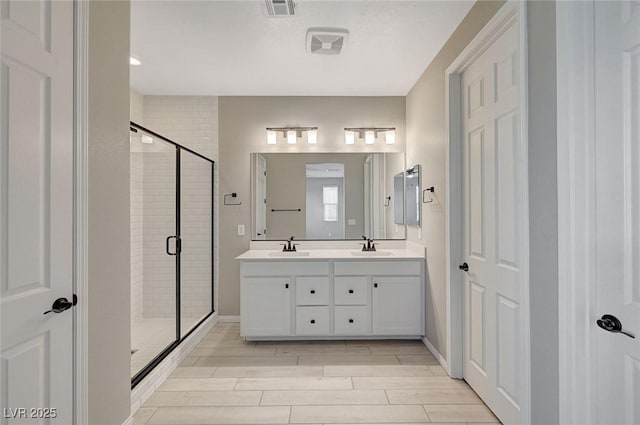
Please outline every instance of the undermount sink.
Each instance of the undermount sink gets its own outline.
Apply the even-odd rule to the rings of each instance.
[[[267,255],[271,257],[303,257],[308,256],[311,254],[307,251],[298,251],[288,252],[280,251],[276,251],[274,252],[269,252]]]
[[[353,256],[372,257],[389,256],[394,255],[390,252],[386,251],[352,251],[351,254]]]

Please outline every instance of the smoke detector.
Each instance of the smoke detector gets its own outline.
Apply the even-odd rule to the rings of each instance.
[[[280,17],[289,16],[295,16],[295,4],[293,0],[265,0],[267,12],[269,16],[276,16]]]
[[[340,54],[345,49],[348,38],[348,31],[343,29],[334,29],[310,28],[307,32],[306,44],[308,53],[313,54],[336,55]]]

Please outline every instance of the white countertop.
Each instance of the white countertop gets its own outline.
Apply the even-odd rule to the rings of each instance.
[[[305,261],[306,260],[395,260],[410,259],[424,259],[425,255],[424,251],[405,249],[379,249],[374,252],[363,252],[356,249],[317,249],[301,250],[291,253],[268,249],[251,249],[236,257],[237,260],[257,261],[272,260],[276,261],[289,260]]]

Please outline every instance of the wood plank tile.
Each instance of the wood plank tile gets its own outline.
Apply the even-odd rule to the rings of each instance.
[[[265,348],[251,347],[241,348],[243,347],[235,348],[216,347],[218,348],[195,348],[190,355],[198,357],[213,356],[229,356],[227,357],[236,356],[273,356],[276,352],[276,348]]]
[[[490,410],[484,405],[443,405],[424,405],[424,408],[433,422],[477,422],[479,423],[488,422],[492,423],[499,422]]]
[[[233,390],[238,380],[234,378],[168,378],[158,389],[157,391],[202,391],[225,390]]]
[[[342,355],[302,355],[298,357],[298,364],[301,365],[364,365],[395,365],[399,364],[398,358],[396,356],[386,355],[372,355],[364,356]]]
[[[418,389],[410,390],[406,389],[396,390],[386,390],[390,404],[482,404],[481,399],[470,389],[449,389],[440,388],[436,389]]]
[[[323,376],[323,366],[255,366],[253,367],[218,367],[213,377],[225,377],[248,378],[271,377],[319,377]]]
[[[262,391],[157,391],[145,402],[145,406],[167,407],[176,406],[258,406],[262,395]]]
[[[384,391],[380,390],[297,390],[293,391],[264,391],[260,405],[358,405],[363,404],[367,405],[388,404]]]
[[[140,407],[133,417],[133,425],[146,425],[157,409],[154,407]]]
[[[358,365],[338,366],[324,366],[324,376],[334,376],[371,377],[383,377],[420,376],[433,376],[432,372],[428,366],[424,365],[374,365],[362,366]]]
[[[216,369],[215,367],[184,367],[180,366],[174,370],[170,377],[174,378],[181,377],[212,377]]]
[[[330,406],[295,406],[291,407],[291,423],[316,423],[320,421],[325,424],[334,423],[378,423],[395,422],[399,423],[424,422],[428,422],[429,420],[421,406],[359,405],[361,406],[345,406],[334,405]]]
[[[323,389],[353,389],[351,379],[346,377],[292,377],[288,378],[239,378],[235,390],[300,390]]]
[[[266,406],[246,407],[159,407],[156,412],[148,423],[150,425],[199,425],[222,424],[287,424],[289,421],[290,407],[282,406]]]
[[[398,354],[397,357],[400,364],[411,365],[439,365],[439,363],[432,354],[429,353],[424,355]]]
[[[334,347],[322,345],[312,345],[308,346],[288,347],[278,347],[275,355],[295,355],[299,356],[304,355],[320,355],[324,354],[331,355],[350,355],[367,356],[371,354],[371,353],[368,347],[345,347],[347,346]]]
[[[469,387],[464,381],[452,379],[448,377],[438,377],[429,376],[425,377],[353,377],[354,389],[461,389],[465,389]]]
[[[210,356],[208,357],[197,357],[196,359],[195,366],[279,366],[296,365],[298,361],[298,356],[269,356],[265,357],[257,356]]]

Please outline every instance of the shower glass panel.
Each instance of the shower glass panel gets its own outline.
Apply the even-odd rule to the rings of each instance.
[[[180,324],[182,337],[186,336],[198,323],[211,313],[213,307],[212,292],[212,266],[213,238],[212,205],[213,163],[183,149],[180,154],[180,168],[181,172],[180,185],[180,231],[182,242],[180,284]]]
[[[131,377],[136,375],[179,338],[176,325],[176,286],[177,264],[176,255],[167,255],[176,252],[176,239],[167,236],[177,235],[176,222],[177,179],[176,168],[176,146],[141,131],[130,131],[130,144],[131,276]]]

